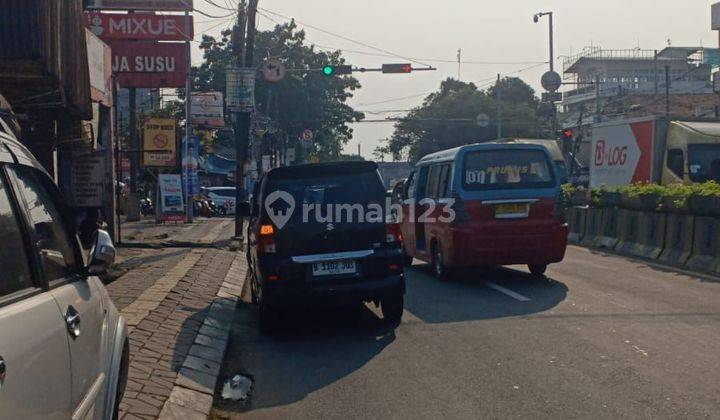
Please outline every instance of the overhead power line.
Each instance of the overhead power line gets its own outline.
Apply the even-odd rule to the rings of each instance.
[[[272,11],[262,8],[258,8],[259,10],[287,20],[292,20],[304,26],[343,40],[377,51],[387,54],[393,57],[399,58],[428,67],[432,67],[431,65],[412,58],[397,54],[391,51],[382,48],[376,47],[366,43],[329,31],[320,28]]]

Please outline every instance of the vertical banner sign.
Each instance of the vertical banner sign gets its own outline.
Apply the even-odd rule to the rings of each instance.
[[[183,178],[185,189],[189,195],[196,195],[200,193],[200,185],[198,173],[199,154],[200,142],[199,138],[195,137],[190,137],[190,140],[187,145],[187,150],[184,143],[187,139],[183,139],[183,151],[188,150],[187,155],[184,155],[182,160]]]
[[[255,108],[255,78],[257,70],[252,68],[239,68],[231,66],[226,66],[226,73],[227,84],[226,101],[228,109],[237,112],[253,112]]]
[[[175,119],[156,118],[150,118],[145,121],[143,128],[143,164],[147,167],[176,167],[176,149],[177,145],[176,134],[176,123]]]
[[[161,200],[160,204],[162,213],[161,218],[164,221],[183,221],[185,214],[182,186],[182,180],[180,175],[172,174],[160,174],[158,178]]]
[[[106,158],[103,152],[97,152],[95,153],[73,153],[73,157],[71,177],[71,182],[72,186],[71,191],[72,200],[75,207],[101,207],[103,204],[103,193],[105,189],[106,174],[105,167]]]

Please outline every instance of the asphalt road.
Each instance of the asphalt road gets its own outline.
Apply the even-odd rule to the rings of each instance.
[[[447,284],[431,278],[426,267],[418,264],[406,271],[408,288],[403,323],[396,329],[384,327],[378,311],[364,306],[346,309],[312,308],[291,314],[286,328],[270,336],[259,335],[254,307],[245,304],[238,313],[224,374],[247,373],[256,381],[249,405],[218,403],[217,417],[268,418],[551,418],[720,418],[720,283],[663,270],[622,258],[571,246],[565,262],[549,268],[547,280],[533,280],[521,266],[466,274]]]

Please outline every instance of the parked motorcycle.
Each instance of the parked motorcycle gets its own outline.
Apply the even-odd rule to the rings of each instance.
[[[147,198],[143,198],[140,202],[140,211],[143,216],[147,216],[155,213],[155,208],[151,199]]]

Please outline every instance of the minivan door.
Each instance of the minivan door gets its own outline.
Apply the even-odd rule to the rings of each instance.
[[[413,204],[414,206],[415,244],[416,256],[419,254],[427,254],[426,237],[426,231],[425,218],[430,207],[427,192],[427,188],[430,169],[429,167],[425,166],[418,171],[415,195]]]
[[[71,368],[66,329],[56,303],[50,294],[42,290],[39,279],[39,271],[29,258],[31,242],[21,227],[20,208],[12,205],[12,195],[4,179],[0,176],[0,239],[7,245],[0,247],[0,349],[0,412],[3,418],[14,419],[39,418],[50,419],[68,419],[71,415]]]
[[[55,188],[42,173],[27,167],[13,167],[11,171],[14,175],[20,196],[24,198],[36,254],[40,261],[43,275],[50,289],[50,293],[60,310],[60,315],[65,324],[69,345],[72,374],[72,388],[71,405],[74,417],[89,418],[101,410],[106,380],[103,361],[102,343],[107,327],[98,278],[85,279],[79,275],[82,265],[82,258],[77,238],[70,227],[65,211]]]

